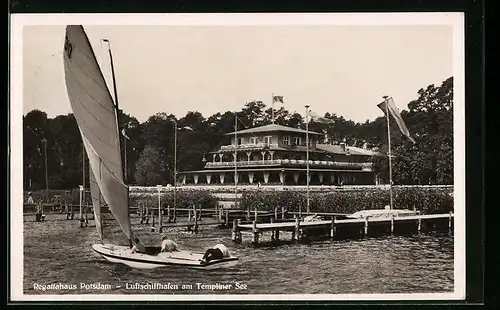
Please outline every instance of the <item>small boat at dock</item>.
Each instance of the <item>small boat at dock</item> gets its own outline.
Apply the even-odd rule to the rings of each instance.
[[[405,209],[371,209],[367,210],[362,210],[346,216],[348,218],[358,218],[356,219],[369,217],[372,218],[389,218],[393,217],[412,216],[419,214],[419,212]]]

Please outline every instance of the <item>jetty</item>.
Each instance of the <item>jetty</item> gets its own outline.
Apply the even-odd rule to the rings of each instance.
[[[272,241],[280,241],[280,232],[286,231],[292,233],[291,241],[299,241],[311,235],[325,235],[331,238],[335,238],[339,235],[339,230],[348,230],[350,236],[354,235],[361,236],[369,236],[372,230],[385,232],[393,234],[400,228],[407,230],[410,228],[417,232],[421,231],[424,225],[433,227],[440,226],[447,222],[447,226],[450,231],[453,227],[454,214],[451,212],[448,214],[435,214],[402,216],[380,217],[348,218],[339,219],[333,215],[330,220],[321,220],[305,221],[297,217],[293,220],[273,220],[269,223],[259,223],[255,220],[250,223],[243,222],[239,219],[234,219],[231,237],[232,241],[238,243],[242,242],[242,235],[246,233],[250,234],[252,238],[251,242],[254,246],[259,244],[259,238],[263,233],[270,232]]]

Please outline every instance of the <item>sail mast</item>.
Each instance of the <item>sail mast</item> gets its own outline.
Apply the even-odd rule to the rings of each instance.
[[[390,127],[389,120],[390,122],[389,116],[388,105],[387,100],[388,96],[383,96],[384,99],[386,104],[386,117],[387,123],[388,143],[388,148],[389,168],[389,178],[390,188],[389,186],[390,194],[390,208],[392,211],[393,207],[393,203],[392,176],[392,166],[391,145]]]
[[[120,152],[120,156],[122,159],[122,163],[127,159],[123,157],[123,153],[122,138],[120,132],[120,112],[118,98],[116,80],[114,66],[113,58],[110,43],[108,39],[103,39],[104,42],[108,43],[108,49],[110,60],[112,78],[115,103],[116,117],[116,121],[118,133],[118,141]],[[126,186],[127,196],[127,208],[128,212],[127,212],[129,224],[130,222],[130,217],[129,194],[129,188],[130,187]],[[127,178],[126,162],[122,166],[123,176],[123,180],[126,185]],[[132,247],[132,235],[129,240],[129,246]]]
[[[123,151],[122,140],[120,133],[120,113],[118,97],[117,90],[116,80],[114,66],[113,58],[110,43],[108,39],[103,39],[104,42],[108,43],[108,54],[109,52],[111,70],[113,85],[114,96],[116,115],[116,120],[118,131],[119,142],[120,148],[120,156],[122,157],[122,161],[124,161],[123,155]],[[126,163],[125,163],[122,168],[123,172],[123,178],[125,184],[127,180],[126,166]]]

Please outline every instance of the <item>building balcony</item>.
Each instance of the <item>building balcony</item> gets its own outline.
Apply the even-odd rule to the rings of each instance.
[[[239,150],[243,150],[260,149],[273,148],[277,148],[279,144],[261,143],[255,143],[253,144],[241,144],[236,146],[238,151]],[[234,151],[236,145],[232,144],[230,145],[224,145],[220,147],[220,151]]]
[[[276,166],[283,167],[307,167],[307,160],[281,159],[274,159],[272,160],[262,160],[240,161],[237,162],[237,168],[252,167]],[[372,171],[372,163],[355,163],[345,162],[323,161],[317,161],[309,160],[309,168],[318,168],[333,169],[337,168],[352,169],[367,171]],[[205,166],[206,169],[221,168],[234,168],[234,161],[230,161],[228,162],[207,162]]]

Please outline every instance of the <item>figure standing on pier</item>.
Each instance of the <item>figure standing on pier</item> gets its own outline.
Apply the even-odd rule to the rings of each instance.
[[[32,192],[28,192],[28,195],[27,204],[35,204],[33,198]]]
[[[35,215],[35,219],[37,222],[44,221],[46,215],[44,214],[43,213],[43,206],[41,200],[38,204],[37,209]]]

